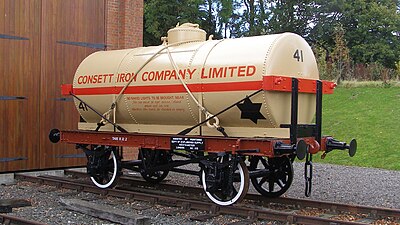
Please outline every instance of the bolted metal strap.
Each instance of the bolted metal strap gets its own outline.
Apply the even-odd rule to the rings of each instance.
[[[15,161],[26,160],[29,158],[25,157],[16,157],[12,158],[0,158],[0,162],[10,162]]]
[[[59,97],[61,98],[54,98],[55,101],[60,101],[69,102],[73,102],[73,98]]]
[[[19,40],[29,40],[29,38],[28,38],[17,36],[2,34],[0,34],[0,39],[4,39]]]
[[[86,154],[67,154],[65,155],[56,155],[55,158],[86,158]]]
[[[107,46],[106,44],[98,43],[79,42],[77,42],[61,40],[62,41],[57,41],[57,43],[71,45],[84,47],[98,49],[102,49],[104,50]]]
[[[0,100],[26,100],[27,98],[23,96],[0,96]]]

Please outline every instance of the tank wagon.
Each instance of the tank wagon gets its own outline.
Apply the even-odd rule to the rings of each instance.
[[[324,156],[333,149],[347,150],[350,156],[355,155],[357,143],[353,138],[349,144],[321,135],[322,105],[322,94],[332,94],[335,87],[333,82],[319,80],[319,75],[315,58],[311,49],[305,40],[296,34],[286,33],[234,39],[206,40],[206,32],[194,24],[187,23],[169,30],[161,45],[122,50],[96,52],[88,56],[78,67],[72,84],[62,85],[62,94],[73,96],[75,105],[83,120],[78,125],[79,129],[73,131],[53,129],[48,136],[52,142],[64,142],[74,144],[87,155],[87,172],[94,184],[100,188],[108,188],[114,186],[123,169],[139,171],[145,180],[152,182],[161,182],[170,171],[192,174],[198,176],[206,194],[216,204],[229,205],[241,200],[247,192],[250,182],[263,196],[276,197],[286,192],[292,183],[293,175],[292,163],[296,157],[305,160],[306,196],[311,193],[312,155],[322,151]],[[138,160],[123,160],[123,147],[135,147],[139,149]],[[199,169],[191,170],[179,168],[188,164],[197,164]]]

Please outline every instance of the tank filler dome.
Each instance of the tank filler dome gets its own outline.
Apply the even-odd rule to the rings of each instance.
[[[200,29],[198,24],[186,23],[185,23],[181,25],[178,24],[175,28],[170,29],[167,33],[168,37],[168,43],[170,44],[182,42],[195,41],[205,41],[206,39],[206,33],[204,30]]]

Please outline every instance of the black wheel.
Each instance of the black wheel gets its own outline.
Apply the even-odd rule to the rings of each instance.
[[[249,185],[249,173],[247,168],[243,160],[239,159],[237,160],[233,159],[229,159],[229,157],[224,156],[222,157],[218,157],[216,161],[212,161],[203,166],[201,177],[202,184],[208,198],[218,205],[227,206],[241,201],[247,193]]]
[[[121,175],[121,171],[120,160],[117,153],[117,150],[114,148],[106,146],[102,146],[97,148],[95,153],[88,155],[88,164],[87,166],[88,172],[93,183],[98,187],[103,189],[112,187],[116,185],[119,177]]]
[[[139,151],[139,155],[138,158],[143,161],[140,170],[141,176],[147,181],[152,183],[156,183],[160,182],[166,178],[169,172],[169,170],[156,171],[150,171],[149,169],[155,166],[164,165],[169,163],[172,159],[171,155],[168,152],[159,150],[142,149]]]
[[[292,182],[293,178],[293,169],[291,160],[287,157],[265,158],[267,157],[252,157],[249,168],[251,171],[260,170],[260,171],[265,170],[265,174],[258,177],[252,177],[251,181],[256,190],[263,195],[269,197],[278,197],[286,192],[289,188]]]

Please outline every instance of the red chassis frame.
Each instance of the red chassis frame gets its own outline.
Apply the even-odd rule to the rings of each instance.
[[[298,93],[317,93],[317,115],[318,113],[318,103],[321,109],[322,102],[318,102],[318,92],[322,100],[322,94],[332,94],[336,84],[328,81],[320,81],[308,79],[279,76],[264,76],[262,82],[260,82],[260,88],[264,91],[273,91],[296,92],[292,96],[292,123],[290,127],[291,138],[243,138],[221,137],[195,136],[190,136],[190,138],[201,138],[204,143],[204,151],[209,152],[228,152],[232,154],[237,154],[254,155],[272,157],[280,156],[286,154],[291,154],[295,152],[297,143],[301,140],[306,143],[308,153],[314,154],[320,151],[330,151],[331,149],[327,144],[333,137],[321,137],[320,124],[318,130],[318,120],[314,132],[315,136],[305,137],[297,137],[298,126],[297,121],[297,97]],[[87,131],[60,131],[60,141],[73,144],[87,144],[143,148],[157,150],[172,150],[171,143],[171,138],[181,137],[184,138],[188,136],[157,134],[129,133]],[[62,86],[62,95],[69,95],[75,93],[72,85],[68,84]],[[279,149],[282,144],[287,147],[285,150]],[[320,82],[320,90],[318,91],[318,82]],[[296,89],[292,81],[296,81]],[[293,104],[293,99],[296,99],[295,104]],[[293,122],[293,116],[295,116],[295,120]]]
[[[189,136],[155,134],[127,133],[83,131],[61,131],[61,141],[66,143],[75,144],[89,144],[128,147],[135,147],[156,150],[171,150],[171,138],[181,137],[184,138]],[[236,138],[197,136],[190,136],[192,138],[204,139],[205,152],[228,152],[234,154],[241,153],[239,154],[273,157],[277,156],[274,150],[276,150],[276,146],[282,143],[290,145],[290,139],[264,138]],[[308,146],[309,153],[314,154],[320,151],[327,151],[326,142],[333,138],[328,136],[321,139],[321,146],[313,137],[297,138],[298,141],[303,140]]]

